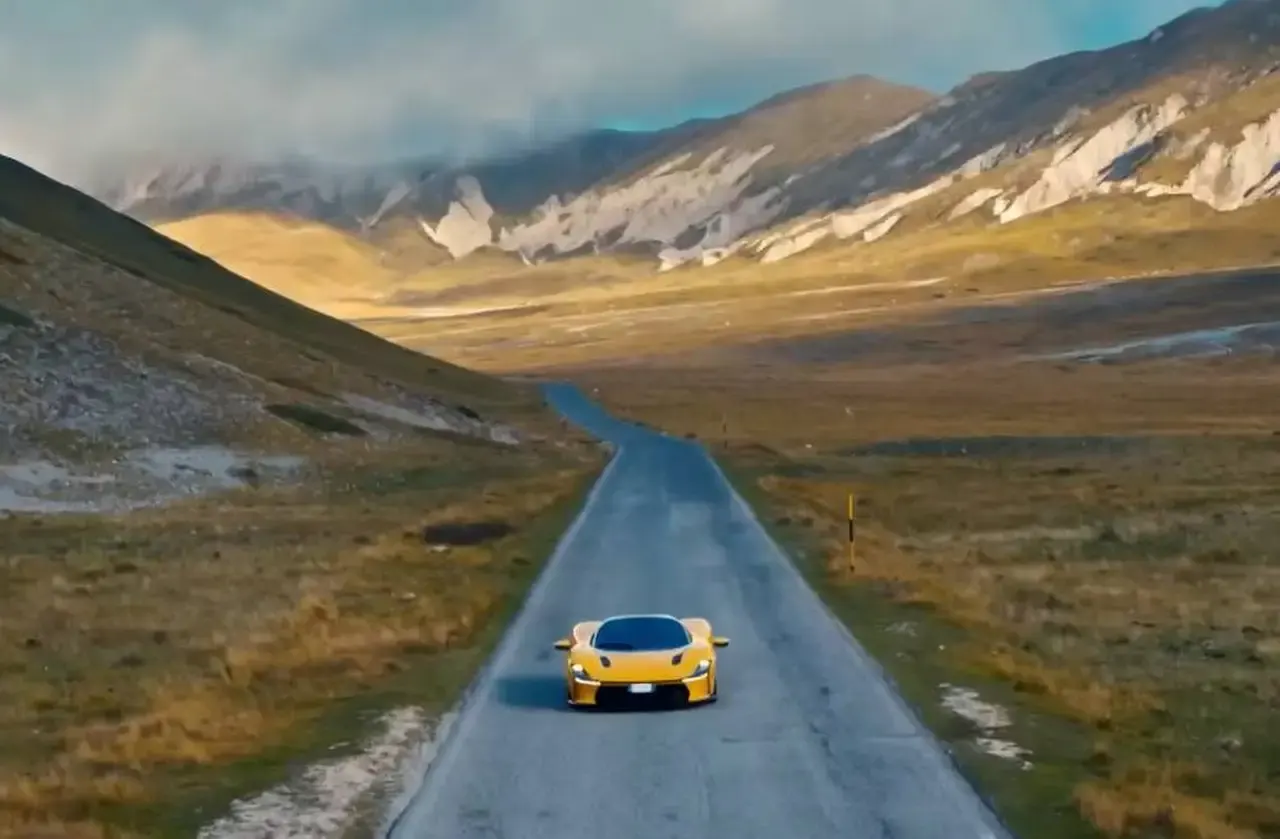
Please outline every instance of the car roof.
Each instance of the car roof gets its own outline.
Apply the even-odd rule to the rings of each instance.
[[[688,643],[692,641],[693,635],[681,620],[669,614],[657,613],[635,613],[614,615],[604,619],[595,627],[591,634],[590,643],[594,645],[595,639],[602,629],[611,623],[635,620],[655,620],[673,623],[680,627],[686,638]]]
[[[614,621],[633,619],[663,619],[672,621],[679,623],[683,626],[683,622],[672,615],[660,613],[637,613],[633,614],[620,614],[611,616],[601,621],[600,625]]]

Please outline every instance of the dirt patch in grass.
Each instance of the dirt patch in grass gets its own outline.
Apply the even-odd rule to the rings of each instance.
[[[1080,370],[959,367],[879,370],[778,368],[700,374],[629,370],[583,377],[614,410],[678,433],[693,432],[707,438],[742,490],[822,595],[882,664],[1020,835],[1064,839],[1102,835],[1248,839],[1280,835],[1280,619],[1280,438],[1274,435],[1277,400],[1265,365],[1244,363]],[[960,690],[1008,713],[989,730],[950,707]],[[845,538],[848,493],[858,496],[858,546],[852,568]]]
[[[234,798],[285,780],[300,762],[330,754],[329,746],[360,740],[376,712],[408,704],[436,713],[452,703],[484,656],[574,509],[599,464],[569,459],[553,465],[521,453],[450,455],[445,444],[421,442],[392,451],[351,453],[327,462],[314,482],[301,487],[243,491],[125,516],[16,517],[0,521],[0,585],[6,593],[0,634],[0,836],[98,836],[113,830],[139,836],[186,836],[221,813]],[[503,521],[509,530],[483,543],[440,548],[423,540],[426,528],[459,521]],[[432,481],[378,483],[413,458],[436,468]]]
[[[864,456],[912,457],[1055,457],[1097,454],[1120,454],[1143,442],[1141,438],[1112,436],[1068,436],[993,435],[977,437],[924,437],[881,441],[851,448],[840,454]]]
[[[508,523],[500,521],[477,521],[459,522],[446,522],[425,526],[422,535],[427,544],[438,545],[466,546],[483,544],[510,534],[513,529]]]

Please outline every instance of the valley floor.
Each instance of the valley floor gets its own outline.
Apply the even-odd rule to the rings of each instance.
[[[831,606],[883,665],[1021,836],[1058,839],[1103,835],[1255,839],[1280,832],[1280,735],[1273,723],[1280,708],[1280,493],[1280,443],[1271,363],[1242,360],[1141,365],[778,365],[755,369],[670,367],[583,371],[577,377],[617,413],[707,443]],[[857,496],[857,549],[850,569],[846,521],[848,493]]]
[[[559,460],[486,442],[422,435],[420,440],[372,447],[352,444],[316,458],[296,482],[248,487],[115,515],[23,513],[0,519],[0,587],[5,591],[0,657],[0,835],[18,837],[191,836],[204,824],[210,837],[258,834],[283,816],[300,829],[308,814],[290,809],[285,798],[254,802],[250,796],[297,777],[307,761],[347,757],[311,791],[324,797],[309,818],[328,822],[325,835],[375,827],[397,780],[372,771],[412,751],[430,732],[431,721],[456,701],[579,503],[601,460],[567,454]],[[227,806],[246,796],[248,803],[233,816]],[[360,751],[369,737],[381,737],[372,753]]]
[[[1098,235],[1100,205],[1085,202],[992,238],[922,241],[907,261],[870,250],[821,254],[771,273],[734,265],[635,279],[628,289],[598,288],[573,264],[540,266],[522,275],[554,289],[531,308],[450,318],[390,317],[369,327],[412,346],[421,341],[473,366],[575,380],[617,413],[709,444],[827,599],[887,668],[1023,835],[1059,839],[1104,835],[1250,839],[1280,835],[1280,746],[1273,723],[1280,706],[1280,567],[1277,563],[1280,458],[1273,358],[1280,345],[1280,308],[1274,267],[1196,274],[1195,269],[1272,259],[1271,245],[1240,247],[1237,234],[1263,215],[1263,209],[1215,219],[1183,237],[1152,221],[1159,235],[1143,234],[1069,256],[1053,226],[1070,223]],[[844,521],[849,491],[859,495],[857,562],[849,571]],[[963,254],[1012,246],[999,266],[969,270]],[[1181,212],[1171,203],[1146,210],[1152,217]],[[509,302],[479,295],[468,304]]]

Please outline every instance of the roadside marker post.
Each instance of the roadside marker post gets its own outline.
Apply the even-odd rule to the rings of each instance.
[[[852,572],[856,566],[856,551],[855,546],[856,528],[855,524],[856,518],[856,498],[854,493],[850,492],[848,495],[848,536],[849,568]]]

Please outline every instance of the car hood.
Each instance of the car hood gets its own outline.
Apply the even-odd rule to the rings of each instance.
[[[702,659],[713,659],[710,647],[696,644],[682,649],[648,652],[603,652],[588,648],[576,652],[570,657],[573,663],[581,664],[592,679],[607,682],[664,681],[678,680],[690,676]]]

